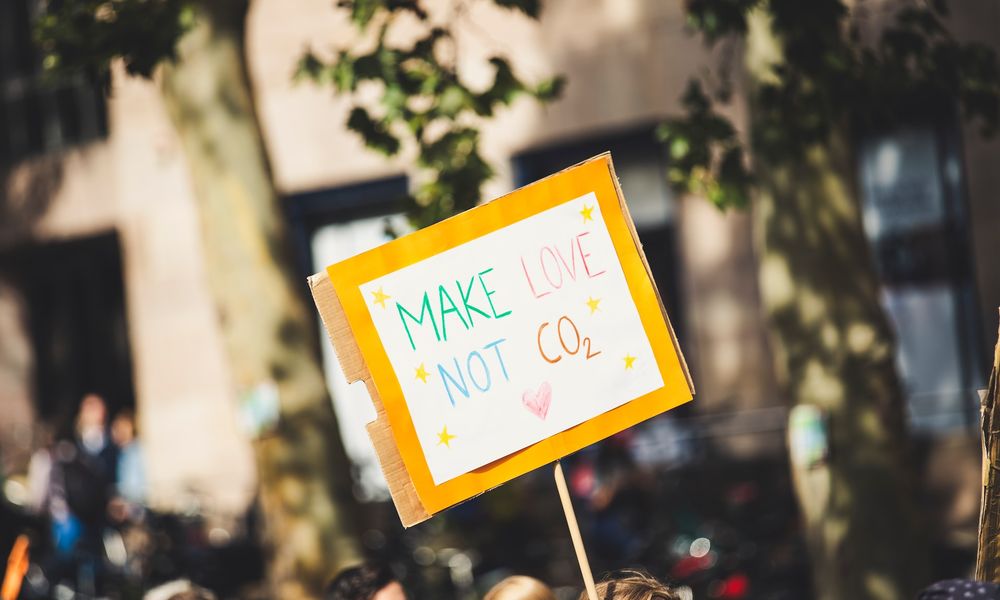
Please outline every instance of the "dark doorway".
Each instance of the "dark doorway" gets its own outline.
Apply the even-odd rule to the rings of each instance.
[[[81,396],[93,391],[104,397],[112,414],[124,407],[135,407],[131,357],[127,331],[121,254],[118,235],[112,232],[73,240],[26,246],[3,253],[0,257],[0,273],[22,292],[27,310],[27,325],[34,352],[35,376],[35,409],[39,419],[64,434],[69,429]]]

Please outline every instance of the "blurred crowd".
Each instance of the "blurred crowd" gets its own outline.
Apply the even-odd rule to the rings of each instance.
[[[60,435],[46,431],[39,447],[31,457],[28,465],[26,502],[17,510],[5,506],[7,520],[25,545],[30,547],[33,568],[27,570],[22,597],[57,597],[78,593],[95,598],[111,579],[137,581],[143,576],[141,556],[149,543],[145,532],[147,487],[145,468],[133,413],[122,409],[110,420],[106,401],[98,394],[88,394],[81,401],[70,432]]]
[[[187,514],[162,513],[149,507],[146,471],[134,415],[127,408],[110,415],[108,405],[98,394],[83,397],[72,423],[63,433],[44,436],[28,463],[25,500],[18,507],[6,502],[0,541],[13,562],[23,553],[23,584],[13,598],[142,598],[181,586],[206,590],[223,598],[266,597],[263,551],[257,532],[255,508],[249,510],[241,533],[219,545],[197,509]],[[563,460],[594,572],[603,573],[638,564],[700,597],[727,600],[755,597],[798,598],[809,587],[786,464],[743,464],[724,467],[725,461],[712,460],[676,419],[665,415],[588,448]],[[369,505],[362,512],[362,540],[368,560],[392,568],[410,598],[478,598],[501,580],[507,583],[485,597],[504,600],[499,590],[530,589],[540,579],[555,584],[556,598],[576,598],[579,575],[565,529],[550,473],[542,469],[500,489],[454,508],[425,526],[402,530],[389,504]],[[538,579],[504,578],[524,572]],[[536,510],[517,509],[530,504]]]
[[[135,558],[144,542],[141,530],[145,509],[146,481],[140,444],[136,438],[134,417],[130,411],[120,411],[109,424],[106,402],[99,396],[91,393],[82,399],[71,438],[55,440],[45,445],[32,456],[28,474],[30,506],[44,521],[52,551],[43,568],[50,582],[57,584],[68,582],[85,593],[96,594],[106,574],[104,555],[106,549],[115,549],[108,553],[126,577],[138,576],[139,567]]]
[[[661,417],[619,434],[563,460],[594,572],[609,574],[596,584],[597,600],[788,599],[808,597],[810,585],[795,505],[789,488],[787,465],[760,463],[728,464],[711,456],[671,417]],[[47,435],[27,464],[26,500],[18,506],[0,500],[0,547],[8,554],[0,600],[91,599],[195,600],[267,597],[262,554],[251,509],[242,538],[222,545],[210,543],[200,515],[162,514],[149,507],[146,471],[134,416],[128,408],[111,415],[104,399],[91,393],[82,399],[72,425],[65,433]],[[551,517],[560,513],[550,475],[539,470],[512,484],[454,508],[425,526],[403,531],[390,511],[367,511],[362,539],[369,562],[332,575],[323,600],[402,600],[418,598],[447,598],[495,600],[571,600],[589,597],[580,591],[578,567],[566,541],[565,521]],[[955,580],[938,583],[920,594],[924,600],[1000,597],[997,585]],[[661,436],[674,441],[658,450],[651,442]]]
[[[407,600],[407,594],[400,582],[390,570],[383,566],[366,564],[346,569],[337,575],[327,586],[323,600]],[[596,593],[598,600],[691,600],[691,590],[683,587],[671,588],[644,571],[638,570],[626,570],[610,575],[590,589],[579,595],[580,600],[588,600],[589,594]],[[558,600],[555,592],[547,585],[538,579],[521,575],[514,575],[501,580],[487,591],[482,600]]]
[[[133,412],[127,408],[110,415],[107,402],[99,394],[84,395],[70,427],[58,432],[51,430],[42,433],[38,449],[31,455],[23,481],[24,495],[17,504],[9,501],[6,493],[0,496],[0,546],[9,556],[3,600],[45,598],[141,598],[159,584],[188,576],[228,592],[247,579],[257,580],[262,569],[260,553],[248,539],[224,545],[210,543],[202,515],[196,510],[189,514],[158,513],[147,506],[148,489],[145,463]]]

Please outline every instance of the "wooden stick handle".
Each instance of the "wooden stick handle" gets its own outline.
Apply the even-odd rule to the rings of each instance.
[[[987,390],[981,397],[981,422],[983,459],[981,508],[977,554],[976,579],[988,582],[1000,582],[1000,378],[1000,340],[998,340],[994,353],[993,367]]]
[[[554,474],[556,483],[572,540],[587,592],[589,600],[598,600],[597,591],[574,510],[572,504],[565,477],[560,462],[556,461],[554,467]]]

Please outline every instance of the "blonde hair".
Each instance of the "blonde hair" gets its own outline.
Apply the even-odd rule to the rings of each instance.
[[[596,585],[598,600],[680,600],[680,596],[674,591],[643,570],[624,570],[610,576]],[[585,590],[580,596],[580,600],[589,600]]]
[[[486,593],[483,600],[556,600],[555,596],[549,587],[540,581],[531,577],[523,576],[510,576],[499,582]]]

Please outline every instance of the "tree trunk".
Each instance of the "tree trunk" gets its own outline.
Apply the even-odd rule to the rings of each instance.
[[[795,483],[813,567],[815,597],[824,600],[886,599],[897,600],[912,598],[926,576],[927,555],[917,508],[905,426],[905,403],[894,360],[894,338],[880,303],[878,279],[862,225],[850,143],[842,128],[825,143],[812,146],[796,158],[774,166],[757,157],[756,171],[762,176],[753,209],[753,225],[763,306],[769,320],[778,375],[794,405],[814,405],[825,417],[829,453],[807,469],[795,469]],[[751,86],[773,76],[769,66],[781,61],[781,47],[760,10],[751,19],[747,55]]]
[[[273,434],[262,437],[255,445],[269,559],[269,575],[276,598],[317,597],[325,581],[339,568],[358,560],[359,554],[351,513],[353,505],[349,468],[314,346],[312,318],[295,281],[284,219],[273,183],[252,99],[244,52],[244,29],[249,0],[207,0],[198,6],[196,26],[180,41],[178,60],[163,67],[161,91],[186,153],[198,203],[208,275],[236,389],[245,392],[263,384],[276,383],[280,399],[280,419]]]

